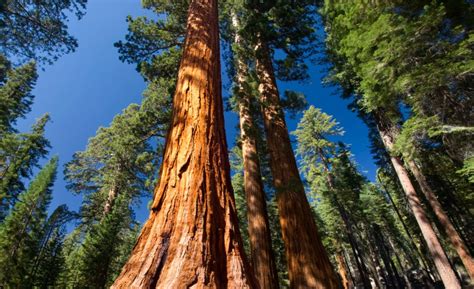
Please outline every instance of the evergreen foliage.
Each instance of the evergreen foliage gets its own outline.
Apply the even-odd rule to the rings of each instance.
[[[47,221],[47,210],[52,198],[52,193],[51,189],[55,179],[58,159],[53,157],[44,167],[30,184],[27,190],[20,194],[19,199],[10,213],[0,226],[0,281],[4,286],[11,287],[32,287],[34,283],[33,273],[34,269],[34,262],[40,250],[40,246],[44,233],[43,227]]]
[[[67,22],[70,15],[72,14],[79,18],[83,17],[85,6],[88,0],[65,0],[55,1],[51,0],[41,1],[19,0],[6,0],[1,2],[0,7],[0,53],[17,60],[21,62],[34,59],[42,63],[44,62],[51,63],[59,58],[59,56],[72,51],[77,47],[77,40],[67,32]]]

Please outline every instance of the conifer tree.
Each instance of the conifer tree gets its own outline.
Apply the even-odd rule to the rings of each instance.
[[[60,273],[63,269],[64,263],[65,261],[62,252],[65,235],[65,225],[76,217],[75,214],[70,211],[66,205],[61,205],[56,208],[44,224],[42,230],[42,236],[38,248],[30,273],[33,281],[32,284],[39,288],[48,288],[52,286],[56,286]]]
[[[47,209],[51,200],[52,196],[51,188],[55,179],[58,159],[55,157],[49,161],[30,184],[27,190],[20,194],[19,200],[15,205],[11,212],[0,226],[0,282],[3,286],[10,287],[29,287],[33,286],[32,269],[32,263],[38,253],[41,237],[42,239],[42,229],[47,217]]]
[[[12,68],[10,62],[2,56],[0,56],[1,67],[0,88],[0,221],[4,218],[11,206],[14,205],[17,196],[24,188],[23,179],[31,176],[32,169],[36,166],[39,160],[46,154],[49,143],[44,137],[44,127],[49,119],[47,115],[41,118],[33,127],[31,133],[20,133],[15,129],[15,125],[18,119],[24,117],[30,110],[33,98],[31,92],[35,83],[37,78],[36,67],[33,61],[18,68]]]
[[[280,1],[277,5],[265,7],[251,1],[247,5],[249,15],[245,22],[246,34],[254,47],[255,65],[260,85],[260,101],[262,105],[262,116],[265,128],[270,158],[270,162],[280,217],[280,221],[284,240],[288,265],[290,284],[291,288],[337,288],[337,279],[326,252],[320,240],[310,207],[305,195],[304,187],[301,181],[293,152],[291,146],[276,82],[275,73],[284,80],[307,78],[306,67],[303,59],[311,49],[305,50],[306,44],[314,39],[314,31],[311,26],[313,22],[311,3],[304,1],[296,4],[289,1]],[[273,47],[282,49],[286,56],[283,60],[273,61],[272,57]],[[301,226],[306,227],[304,231],[298,230]],[[276,70],[272,67],[275,62]]]
[[[376,4],[367,14],[367,8],[362,4],[351,6],[341,3],[326,3],[324,13],[330,33],[327,42],[334,68],[332,77],[350,91],[361,94],[358,104],[363,111],[372,113],[387,150],[392,153],[391,160],[410,202],[441,275],[446,284],[460,287],[437,237],[430,224],[422,221],[427,218],[409,176],[409,172],[405,167],[400,154],[396,156],[393,150],[400,134],[397,122],[400,118],[397,107],[400,100],[410,106],[412,114],[410,120],[405,123],[411,132],[418,130],[409,124],[436,130],[436,117],[447,113],[446,109],[428,100],[427,95],[439,98],[440,92],[450,100],[463,94],[465,77],[461,76],[465,70],[462,64],[469,53],[465,48],[467,38],[459,35],[469,31],[469,25],[460,26],[456,28],[442,24],[446,20],[455,22],[461,20],[440,2],[425,6],[402,1],[398,3],[386,3]],[[468,272],[472,267],[472,258],[467,251],[466,247],[441,207],[418,166],[410,159],[414,142],[411,141],[412,146],[406,144],[403,159],[414,175],[422,191],[426,196],[451,239]],[[459,117],[442,119],[441,122],[457,122],[465,123],[466,112],[461,107],[453,106]],[[345,11],[345,22],[336,16]],[[425,82],[415,87],[410,87],[412,83],[421,81]],[[470,98],[460,97],[461,103],[468,102]],[[459,89],[452,91],[447,87],[457,87],[459,84]],[[456,51],[456,56],[446,52],[450,50]],[[433,58],[431,51],[436,51],[437,56]],[[392,13],[399,8],[401,13]],[[453,41],[445,41],[452,36]],[[440,77],[441,68],[444,74]],[[451,46],[448,50],[444,50],[447,46]],[[391,29],[398,26],[398,30]]]
[[[249,84],[249,76],[248,72],[249,68],[244,57],[245,45],[239,30],[241,29],[237,15],[237,10],[232,12],[232,27],[234,31],[233,50],[235,61],[236,71],[236,90],[240,122],[240,138],[242,149],[243,173],[244,178],[243,182],[247,204],[247,220],[248,234],[251,252],[250,254],[254,273],[257,280],[261,288],[279,288],[278,283],[278,277],[272,248],[269,219],[268,217],[266,199],[262,177],[257,142],[258,129],[254,117],[253,107],[255,103],[253,96],[253,92]]]
[[[130,258],[111,288],[150,287],[207,287],[254,288],[255,284],[252,274],[245,258],[238,228],[237,219],[230,181],[229,168],[223,121],[223,107],[221,97],[217,1],[192,0],[189,5],[189,10],[186,37],[173,104],[174,108],[171,127],[168,135],[160,177],[160,182],[156,189],[150,217],[143,229]]]
[[[10,58],[14,58],[18,61],[28,61],[34,59],[40,62],[46,62],[50,63],[63,54],[73,51],[77,46],[77,40],[67,32],[67,22],[71,14],[80,19],[84,14],[84,11],[87,0],[63,0],[57,1],[49,0],[43,1],[13,0],[5,0],[0,5],[0,53]]]
[[[75,154],[73,160],[66,164],[65,174],[70,190],[85,197],[80,211],[81,221],[70,237],[68,245],[64,252],[66,259],[66,267],[61,277],[61,284],[82,287],[92,284],[97,288],[104,288],[111,285],[126,260],[136,238],[137,226],[130,205],[138,203],[140,198],[149,194],[154,184],[162,152],[162,141],[168,126],[170,104],[166,90],[155,90],[153,94],[147,93],[141,105],[132,104],[114,118],[109,127],[103,127],[98,130],[97,135],[90,139],[86,149]]]

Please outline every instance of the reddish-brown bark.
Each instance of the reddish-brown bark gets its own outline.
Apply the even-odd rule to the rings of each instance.
[[[441,204],[435,195],[433,191],[429,185],[424,175],[420,170],[417,165],[414,161],[409,161],[408,165],[415,178],[420,186],[423,193],[428,201],[441,225],[442,226],[452,245],[458,254],[464,266],[472,281],[474,281],[474,261],[469,251],[467,246],[456,229],[444,210]]]
[[[283,237],[288,265],[290,287],[295,289],[322,288],[329,289],[338,287],[338,278],[330,262],[327,254],[322,244],[312,212],[305,194],[304,187],[299,174],[294,153],[292,149],[286,124],[281,106],[270,54],[265,44],[261,42],[257,47],[256,68],[260,84],[259,88],[262,105],[262,112],[270,158],[270,165],[273,177]]]
[[[393,166],[408,200],[408,203],[413,213],[421,231],[437,270],[446,288],[455,289],[461,288],[460,282],[457,278],[453,269],[450,264],[446,254],[428,218],[420,200],[410,179],[409,174],[402,161],[399,157],[391,155],[390,158]],[[397,132],[396,126],[391,123],[391,121],[385,119],[382,113],[379,111],[374,113],[374,117],[376,121],[378,130],[385,147],[389,152],[393,149],[394,139]]]
[[[238,228],[235,206],[230,181],[230,174],[225,137],[222,100],[221,95],[217,4],[217,0],[192,0],[190,4],[187,28],[187,36],[177,82],[172,121],[167,140],[159,184],[156,189],[150,216],[144,227],[128,261],[112,287],[119,288],[257,288],[251,271],[245,258]]]
[[[339,251],[336,256],[336,260],[338,267],[339,277],[340,275],[342,285],[344,289],[348,289],[351,288],[347,269],[347,265],[345,264],[345,260],[343,254],[342,256],[342,251]]]
[[[267,205],[263,185],[256,138],[258,131],[252,115],[251,109],[253,98],[250,92],[244,88],[248,75],[248,67],[237,52],[236,55],[236,65],[237,69],[236,82],[239,99],[239,110],[244,178],[244,187],[247,203],[247,212],[249,239],[251,251],[252,268],[260,288],[271,289],[275,289],[279,288],[278,281],[278,277],[272,249],[270,228],[267,210]],[[238,31],[239,25],[237,17],[234,13],[232,16],[232,22],[234,29]],[[242,39],[237,31],[234,37],[235,44],[242,45]]]

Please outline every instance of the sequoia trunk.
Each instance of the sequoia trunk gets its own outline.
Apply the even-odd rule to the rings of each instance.
[[[461,288],[460,283],[455,274],[451,266],[444,250],[428,218],[420,200],[417,195],[414,187],[410,179],[409,174],[399,157],[391,155],[390,158],[393,166],[405,193],[410,207],[421,230],[423,236],[427,244],[428,249],[435,264],[435,266],[446,288],[455,289]],[[395,128],[389,121],[385,121],[379,110],[374,115],[381,138],[387,151],[391,151],[394,144],[394,134]]]
[[[268,217],[266,200],[263,185],[256,138],[258,132],[252,114],[252,96],[250,92],[244,88],[247,79],[248,67],[238,52],[235,52],[236,57],[237,77],[236,81],[238,93],[240,123],[242,150],[244,173],[244,187],[247,203],[248,232],[249,232],[252,266],[257,281],[262,289],[279,289],[278,278],[271,242],[270,226]],[[232,23],[235,31],[234,41],[236,45],[242,45],[242,40],[238,32],[239,26],[237,17],[234,13],[232,16]]]
[[[230,180],[230,172],[225,137],[220,81],[220,62],[217,5],[217,0],[191,0],[189,9],[186,40],[181,61],[173,104],[174,109],[163,160],[159,184],[156,189],[149,219],[145,224],[129,259],[111,288],[257,288],[251,271],[245,258],[237,223],[237,218]]]
[[[286,124],[280,103],[279,94],[274,74],[271,57],[265,43],[261,42],[257,46],[256,68],[260,84],[259,89],[262,106],[262,112],[270,158],[270,165],[273,177],[283,237],[288,264],[290,287],[294,289],[298,288],[323,288],[327,289],[338,288],[338,278],[330,262],[327,254],[322,244],[310,206],[306,197],[304,187],[299,174],[294,153],[292,149]]]

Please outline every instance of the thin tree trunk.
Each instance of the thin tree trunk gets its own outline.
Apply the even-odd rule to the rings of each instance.
[[[109,190],[106,202],[105,202],[103,214],[104,217],[108,215],[110,212],[112,208],[114,202],[118,194],[118,190],[114,183]]]
[[[394,243],[389,234],[388,239],[391,250],[394,252],[395,259],[398,265],[402,271],[404,281],[406,289],[412,289],[411,283],[410,280],[407,275],[406,270],[407,272],[406,268],[404,268],[401,260],[399,255],[397,253],[395,248],[396,248]],[[394,266],[395,270],[396,270],[395,264]]]
[[[186,40],[183,52],[174,99],[172,123],[168,135],[160,177],[160,182],[156,189],[149,220],[145,224],[129,260],[111,288],[258,288],[244,254],[230,180],[230,173],[224,129],[223,108],[220,83],[220,63],[217,0],[191,0],[189,9]]]
[[[329,169],[329,162],[324,154],[323,150],[319,148],[318,153],[323,165],[325,171],[327,175],[328,188],[332,191],[332,195],[334,203],[342,219],[347,232],[346,233],[355,258],[358,269],[360,274],[361,280],[365,288],[371,288],[369,277],[366,266],[362,260],[361,252],[357,243],[350,218],[345,208],[342,204],[337,197],[337,192],[335,191],[334,178],[333,174]]]
[[[259,88],[262,105],[262,111],[270,158],[270,164],[275,188],[283,239],[288,263],[288,269],[291,288],[296,289],[323,288],[327,289],[338,288],[338,279],[321,241],[311,209],[305,194],[304,186],[301,180],[292,148],[283,112],[280,105],[279,94],[274,74],[270,53],[265,43],[261,41],[257,46],[256,68],[260,84]]]
[[[409,161],[408,165],[415,178],[420,186],[421,189],[433,210],[437,218],[442,226],[452,245],[458,254],[464,266],[472,281],[474,281],[474,261],[464,241],[459,234],[453,225],[433,191],[431,189],[424,175],[420,170],[417,165],[414,161]]]
[[[393,166],[408,200],[408,202],[423,235],[436,268],[446,288],[453,289],[461,288],[460,283],[450,264],[446,254],[427,216],[420,200],[417,195],[414,187],[409,177],[409,173],[405,168],[400,158],[392,155],[390,157]],[[392,150],[394,142],[394,136],[393,134],[394,128],[392,124],[385,121],[379,111],[373,114],[374,115],[381,138],[388,152]]]
[[[339,250],[336,255],[336,261],[338,266],[338,270],[341,280],[342,285],[344,289],[348,289],[350,288],[350,284],[348,271],[345,262],[344,257],[341,250]]]
[[[412,245],[419,258],[418,257],[419,261],[426,271],[429,272],[429,267],[426,263],[424,259],[424,257],[420,249],[415,242],[415,240],[408,227],[404,220],[402,215],[393,198],[391,194],[383,184],[378,176],[377,176],[379,183],[383,186],[386,196],[388,197],[391,204],[403,228],[409,239],[409,241]],[[412,264],[412,265],[416,265],[414,261],[412,256],[409,253],[407,256]]]
[[[257,133],[256,125],[253,118],[251,109],[252,103],[252,95],[244,88],[248,75],[248,67],[239,54],[236,53],[237,71],[237,75],[236,79],[239,97],[239,111],[243,161],[244,171],[244,187],[247,203],[247,207],[248,229],[250,241],[252,267],[256,278],[261,288],[275,289],[279,288],[278,277],[271,242],[270,226],[268,217],[266,199],[262,179],[256,139]],[[234,29],[238,31],[239,25],[237,17],[234,13],[232,16],[232,22]],[[234,43],[237,45],[242,45],[242,41],[238,32],[235,32]]]
[[[344,261],[347,266],[347,270],[350,278],[349,288],[351,289],[355,287],[356,283],[356,281],[353,273],[351,272],[353,271],[351,267],[352,267],[351,261],[349,256],[347,256],[347,253],[344,247],[345,246],[341,246],[342,254]]]

